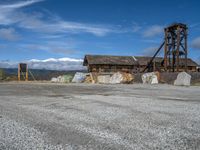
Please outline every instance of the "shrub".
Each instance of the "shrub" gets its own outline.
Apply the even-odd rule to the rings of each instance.
[[[0,69],[0,80],[6,79],[5,78],[5,73],[3,69]]]

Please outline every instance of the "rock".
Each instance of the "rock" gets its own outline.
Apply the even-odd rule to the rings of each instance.
[[[190,86],[191,79],[191,75],[189,75],[189,74],[185,72],[180,72],[182,73],[179,73],[176,80],[175,79],[174,85],[179,86]]]
[[[73,77],[72,75],[63,75],[61,78],[60,82],[63,83],[70,83],[72,81]]]
[[[51,82],[58,83],[70,83],[73,77],[70,75],[64,75],[62,76],[58,76],[57,78],[55,77],[54,76],[51,80]]]
[[[134,76],[132,74],[128,73],[124,73],[122,74],[123,76],[123,83],[129,84],[133,82],[134,78]]]
[[[84,81],[84,83],[92,83],[92,79],[90,75],[87,75]]]
[[[92,72],[89,74],[91,78],[91,80],[93,84],[99,82],[97,81],[98,73]]]
[[[123,76],[120,72],[116,72],[118,73],[113,74],[110,79],[110,83],[113,84],[118,84],[123,82]]]
[[[58,79],[54,77],[51,79],[51,82],[55,82],[54,83],[58,82]]]
[[[55,77],[54,76],[51,80],[51,82],[57,83],[62,82],[62,76],[58,76],[57,78]]]
[[[77,73],[75,74],[73,79],[72,80],[73,83],[80,83],[84,82],[85,79],[87,75],[86,73],[79,72],[75,72]]]
[[[158,84],[158,80],[157,73],[156,72],[152,72],[150,73],[146,73],[142,75],[142,78],[143,84]]]
[[[58,76],[57,78],[58,82],[62,83],[62,76]]]
[[[97,77],[98,83],[101,83],[106,84],[110,83],[110,77],[111,79],[110,75],[100,75]]]
[[[152,75],[151,82],[150,84],[158,84],[158,79],[157,75]]]
[[[157,77],[158,81],[158,83],[161,79],[161,77],[160,72],[156,71],[157,72],[154,72]]]

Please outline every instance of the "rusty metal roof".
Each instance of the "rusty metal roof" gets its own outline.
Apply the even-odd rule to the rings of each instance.
[[[86,55],[84,59],[83,65],[86,66],[89,64],[90,65],[139,65],[137,64],[142,65],[144,66],[148,64],[152,57],[144,56],[119,56],[101,55]],[[194,61],[192,59],[188,58],[188,66],[198,66],[198,64]],[[154,62],[162,63],[164,58],[162,57],[155,57]],[[184,58],[180,58],[180,65],[184,65]]]
[[[153,57],[148,57],[142,56],[140,57],[139,56],[135,57],[137,60],[139,64],[144,66],[148,64],[148,63],[151,59]],[[198,66],[198,64],[190,58],[189,57],[187,61],[188,65],[189,66]],[[163,57],[155,57],[154,62],[162,63],[164,59]],[[184,58],[180,58],[179,63],[181,66],[184,66],[185,63],[185,59]]]
[[[198,66],[198,65],[195,61],[190,58],[189,57],[187,61],[189,67],[190,66]],[[180,58],[180,65],[184,65],[184,60],[186,59]]]
[[[86,55],[84,59],[84,61],[83,65],[85,66],[89,64],[90,65],[94,64],[97,65],[105,65],[103,64],[108,65],[134,65],[138,63],[132,58],[134,57],[130,56],[117,56],[101,55]]]
[[[140,65],[145,66],[149,63],[152,58],[153,57],[143,56],[135,56],[135,57],[137,60],[139,64]],[[160,64],[163,60],[163,58],[161,57],[155,57],[154,62],[159,62]]]

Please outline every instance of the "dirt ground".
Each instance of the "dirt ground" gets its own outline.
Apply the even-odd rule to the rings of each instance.
[[[60,84],[40,83],[2,83],[0,86],[0,149],[15,149],[19,150],[38,149],[59,149],[74,150],[78,149],[82,150],[87,149],[119,150],[128,149],[126,150],[135,149],[139,150],[152,149],[177,149],[184,150],[188,149],[195,150],[200,149],[200,87],[195,86],[189,87],[177,87],[170,85],[144,85],[140,84],[126,85],[103,85],[81,84],[70,84],[64,85]]]

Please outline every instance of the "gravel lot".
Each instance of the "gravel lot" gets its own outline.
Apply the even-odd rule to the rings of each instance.
[[[45,83],[2,83],[0,86],[0,149],[15,149],[19,150],[34,149],[59,149],[74,150],[79,149],[83,150],[90,149],[103,149],[108,150],[121,149],[119,150],[128,149],[126,150],[135,149],[141,150],[148,149],[165,149],[196,150],[200,149],[200,87],[177,87],[169,85],[144,85],[140,84],[128,85],[102,85],[80,84],[70,84],[66,85]]]

